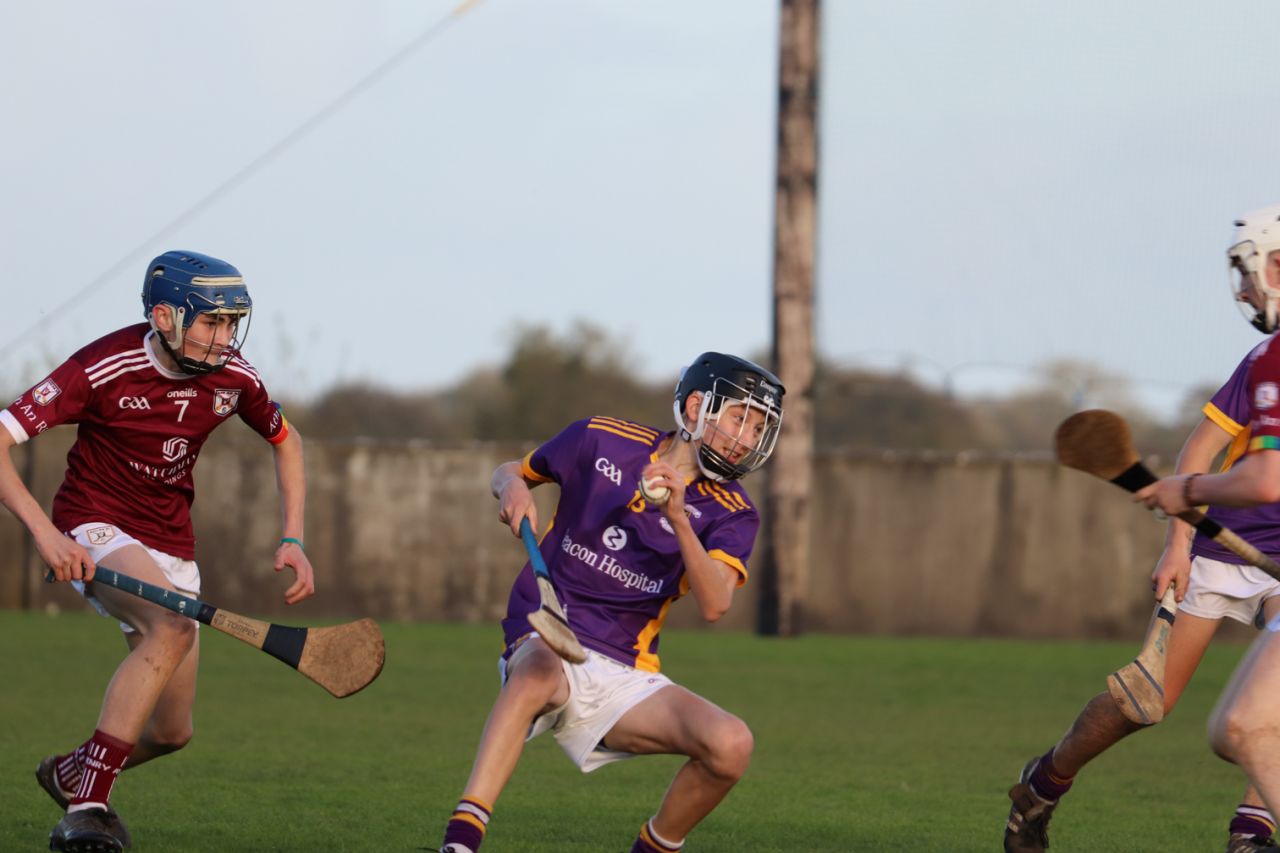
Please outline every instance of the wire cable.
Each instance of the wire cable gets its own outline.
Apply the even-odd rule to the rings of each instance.
[[[0,360],[5,359],[23,342],[90,293],[125,270],[140,254],[193,219],[205,209],[226,196],[373,86],[479,4],[482,0],[464,0],[445,17],[435,22],[401,49],[215,188],[183,211],[26,329],[0,347]]]

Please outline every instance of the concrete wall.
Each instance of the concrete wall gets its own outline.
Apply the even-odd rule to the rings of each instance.
[[[884,455],[823,456],[815,473],[814,557],[805,623],[812,630],[859,633],[1081,637],[1135,636],[1150,613],[1149,571],[1160,552],[1164,529],[1119,490],[1043,459]],[[280,597],[287,584],[269,565],[280,532],[270,448],[248,436],[216,437],[198,462],[195,519],[206,600],[228,609],[293,624],[358,614],[397,620],[496,621],[502,614],[510,581],[523,562],[523,547],[496,520],[497,503],[488,494],[489,476],[498,463],[521,456],[526,446],[442,447],[308,441],[307,550],[317,570],[319,592],[313,601],[288,609]],[[71,590],[46,584],[22,527],[7,513],[0,513],[0,546],[9,557],[0,571],[0,607],[83,606]],[[14,460],[46,508],[61,478],[71,431],[59,429],[14,450]],[[754,625],[758,584],[748,583],[718,628],[749,629]],[[674,606],[668,624],[687,627],[700,623],[691,603]],[[537,490],[544,520],[553,509],[554,486]],[[763,496],[763,478],[756,474],[747,484],[757,497]]]

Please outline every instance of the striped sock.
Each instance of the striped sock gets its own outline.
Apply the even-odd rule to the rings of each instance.
[[[442,848],[450,853],[477,853],[483,840],[492,811],[491,807],[476,798],[464,796],[459,802],[448,822]]]
[[[134,745],[120,740],[99,730],[95,730],[93,737],[83,745],[84,755],[84,765],[81,779],[68,807],[68,812],[91,808],[107,808],[112,788]]]
[[[1054,749],[1051,749],[1040,758],[1029,779],[1029,783],[1036,794],[1043,799],[1055,802],[1071,788],[1074,780],[1074,776],[1062,776],[1056,769],[1053,763],[1053,757]]]
[[[652,818],[643,825],[630,853],[677,853],[683,848],[684,839],[677,842],[669,841],[663,838],[653,829]]]
[[[82,744],[71,752],[65,755],[57,757],[55,761],[55,775],[59,786],[69,799],[77,790],[83,774],[86,744]]]
[[[1255,806],[1243,803],[1238,806],[1234,816],[1229,826],[1229,833],[1268,838],[1272,836],[1276,828],[1276,821],[1264,806]]]

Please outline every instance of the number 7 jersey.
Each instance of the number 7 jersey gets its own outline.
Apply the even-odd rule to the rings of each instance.
[[[77,439],[68,454],[66,476],[53,501],[52,520],[63,531],[98,520],[115,524],[151,548],[185,559],[194,559],[195,541],[189,512],[194,496],[192,471],[201,448],[211,432],[234,413],[268,441],[277,445],[287,437],[288,425],[251,365],[237,354],[220,370],[197,377],[165,368],[154,352],[149,324],[142,323],[113,332],[85,346],[0,413],[0,422],[18,444],[64,422],[78,424]]]

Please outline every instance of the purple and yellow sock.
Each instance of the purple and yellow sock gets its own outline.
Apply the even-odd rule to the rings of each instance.
[[[447,849],[451,844],[459,846],[472,853],[478,853],[482,841],[486,832],[492,809],[488,805],[473,797],[463,797],[453,812],[447,825],[442,847]]]
[[[679,853],[683,846],[683,840],[676,842],[669,841],[663,838],[654,831],[652,824],[652,818],[643,825],[630,853]]]
[[[1063,776],[1056,769],[1053,763],[1053,757],[1054,749],[1051,749],[1041,757],[1031,775],[1029,783],[1036,794],[1048,801],[1055,802],[1063,795],[1069,791],[1074,781],[1074,776]]]
[[[1237,808],[1234,816],[1229,825],[1229,833],[1268,838],[1274,834],[1276,827],[1275,820],[1266,808],[1242,803]]]

